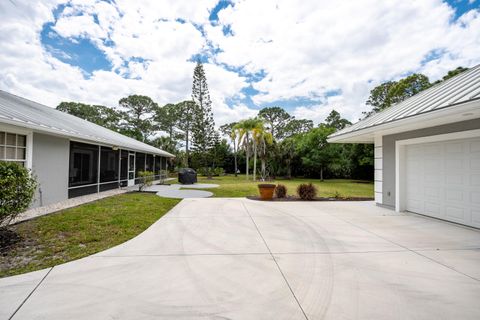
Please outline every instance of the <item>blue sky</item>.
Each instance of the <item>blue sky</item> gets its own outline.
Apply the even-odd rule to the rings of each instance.
[[[459,0],[392,1],[379,3],[372,0],[336,4],[326,1],[247,0],[240,2],[221,0],[178,1],[166,0],[137,3],[125,0],[78,0],[68,1],[43,0],[42,6],[32,7],[25,3],[12,2],[0,4],[3,31],[18,30],[18,36],[5,39],[6,46],[0,49],[1,66],[6,72],[0,78],[0,86],[49,104],[55,104],[63,100],[72,100],[116,106],[120,97],[135,93],[150,95],[161,104],[190,98],[192,66],[198,58],[205,64],[218,124],[255,114],[262,107],[280,105],[297,117],[308,117],[320,122],[333,107],[353,121],[367,108],[364,103],[371,88],[384,81],[397,78],[416,72],[423,72],[434,80],[459,65],[471,66],[480,62],[478,54],[480,27],[479,1]],[[26,48],[23,55],[13,56],[8,47],[20,44]],[[33,63],[27,71],[17,66]]]

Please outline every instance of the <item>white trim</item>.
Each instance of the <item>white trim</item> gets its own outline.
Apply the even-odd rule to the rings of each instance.
[[[31,170],[32,168],[33,160],[32,162],[33,156],[33,131],[31,130],[16,126],[2,123],[0,123],[0,131],[4,131],[10,133],[24,135],[26,136],[26,151],[25,166],[26,168]]]
[[[415,144],[419,144],[443,141],[456,140],[480,137],[480,129],[473,130],[470,130],[450,133],[416,138],[403,140],[399,140],[395,142],[395,211],[400,212],[405,211],[405,183],[404,179],[405,171],[405,146]]]

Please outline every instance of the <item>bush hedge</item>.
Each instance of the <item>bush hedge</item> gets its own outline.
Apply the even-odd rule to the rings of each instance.
[[[0,226],[6,226],[22,212],[28,208],[32,201],[38,184],[37,183],[35,177],[33,177],[29,170],[13,162],[0,161]]]

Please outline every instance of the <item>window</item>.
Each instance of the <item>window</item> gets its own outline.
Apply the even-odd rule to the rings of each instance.
[[[147,154],[146,159],[146,167],[145,171],[154,171],[154,159],[153,155],[149,154]]]
[[[0,160],[7,161],[15,162],[25,167],[26,157],[26,135],[23,135],[0,131]]]
[[[119,167],[119,151],[117,150],[115,151],[110,148],[105,147],[101,147],[100,164],[100,182],[103,183],[103,182],[118,181]]]
[[[121,180],[125,180],[129,177],[127,177],[128,173],[128,161],[129,155],[128,151],[122,150],[121,153],[120,175],[120,177]],[[132,156],[132,160],[134,159]],[[133,168],[133,163],[132,166]]]
[[[71,142],[70,149],[69,179],[69,187],[82,186],[82,185],[97,184],[98,170],[98,146],[75,142]]]
[[[145,171],[145,163],[146,157],[144,153],[136,153],[136,163],[135,161],[136,169],[135,171],[137,178],[140,171]]]
[[[154,171],[156,175],[158,175],[160,170],[161,170],[161,166],[162,158],[158,156],[156,157],[155,158],[155,164],[154,168],[155,167]]]

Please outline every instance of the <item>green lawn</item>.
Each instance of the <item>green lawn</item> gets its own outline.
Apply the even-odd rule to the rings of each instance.
[[[373,182],[360,181],[354,180],[325,180],[322,182],[317,179],[293,179],[289,180],[276,180],[271,183],[284,184],[287,188],[289,195],[295,195],[297,186],[302,183],[312,183],[317,186],[320,197],[333,197],[337,193],[343,197],[374,197],[374,189]],[[245,175],[239,175],[237,178],[231,175],[208,179],[205,177],[200,177],[198,183],[212,183],[219,184],[220,188],[210,189],[207,190],[214,193],[214,197],[242,197],[258,195],[258,189],[257,185],[262,182],[255,182],[251,181],[251,175],[249,181],[245,180]]]
[[[120,244],[136,236],[147,228],[177,204],[180,200],[161,198],[153,194],[143,193],[128,193],[107,198],[17,224],[9,228],[20,237],[18,242],[9,248],[2,248],[0,256],[0,277],[8,276],[41,269],[84,257]],[[276,180],[271,183],[280,183],[287,186],[289,195],[295,195],[297,186],[301,183],[307,183],[311,182],[316,185],[319,191],[319,196],[330,197],[337,193],[343,197],[373,197],[373,182],[346,180],[326,180],[322,182],[314,179],[293,179],[291,180]],[[241,197],[258,195],[258,182],[247,181],[244,175],[236,177],[230,175],[208,179],[203,177],[199,178],[199,183],[216,183],[221,187],[208,190],[213,192],[215,197]]]
[[[177,204],[180,200],[161,198],[153,194],[139,193],[128,193],[107,198],[49,215],[44,216],[12,226],[10,229],[15,232],[21,237],[20,241],[10,249],[3,249],[0,258],[0,277],[13,275],[49,267],[69,261],[87,256],[125,242],[142,232]]]

